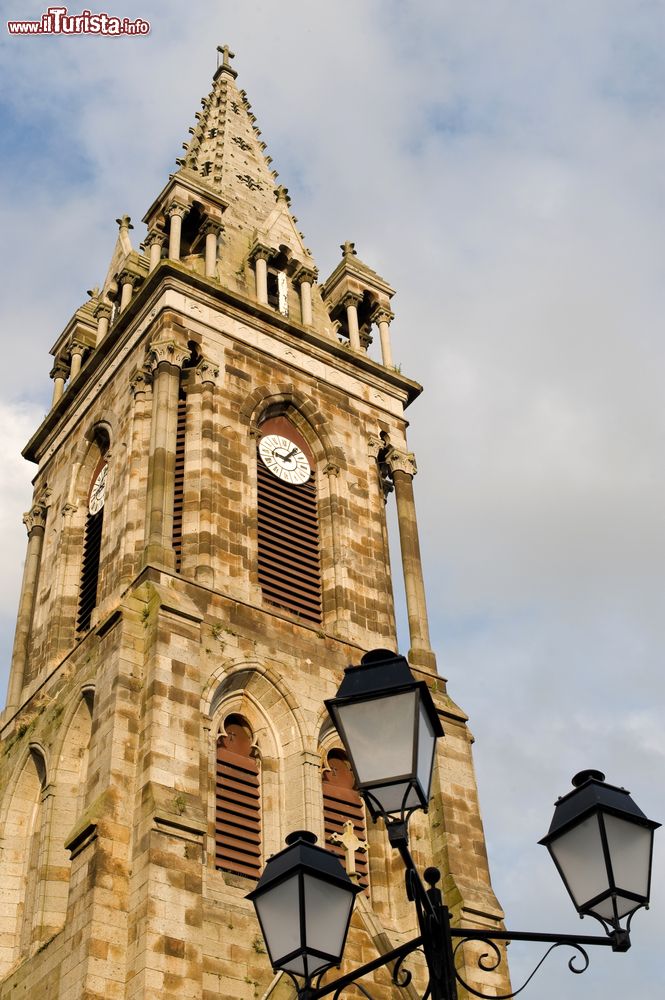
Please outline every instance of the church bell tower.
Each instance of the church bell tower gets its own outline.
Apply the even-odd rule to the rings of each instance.
[[[429,812],[412,822],[412,851],[418,863],[439,865],[452,919],[487,929],[500,927],[503,914],[491,889],[465,713],[450,699],[430,645],[413,488],[416,463],[406,441],[405,410],[422,389],[392,364],[392,287],[346,243],[334,272],[323,283],[274,169],[226,46],[208,97],[203,100],[181,161],[144,216],[146,235],[138,246],[130,218],[122,215],[107,275],[71,318],[52,348],[53,406],[23,451],[36,466],[32,504],[24,519],[28,537],[0,758],[0,1000],[38,996],[45,1000],[204,1000],[294,997],[291,982],[272,974],[251,904],[246,899],[266,861],[295,829],[308,829],[341,858],[360,886],[346,955],[353,964],[393,949],[416,933],[400,866],[381,827],[367,820],[342,748],[322,705],[337,690],[344,668],[378,646],[397,649],[385,504],[396,504],[401,559],[391,572],[404,574],[412,671],[430,687],[446,733],[439,749]],[[458,956],[469,984],[506,993],[506,974],[479,970],[471,946]],[[381,970],[366,985],[382,997],[410,995]]]

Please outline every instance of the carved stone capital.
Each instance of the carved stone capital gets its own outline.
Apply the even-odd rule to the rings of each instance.
[[[71,342],[69,349],[70,355],[72,357],[77,355],[82,357],[87,347],[84,343],[75,340]]]
[[[136,371],[130,378],[130,386],[135,397],[138,393],[148,391],[152,382],[152,374],[150,370],[144,368]]]
[[[328,462],[324,468],[324,474],[334,477],[338,477],[341,470],[339,464],[332,462]]]
[[[257,241],[255,241],[249,253],[248,258],[253,265],[259,258],[268,262],[276,254],[275,250]]]
[[[261,430],[257,427],[251,427],[249,431],[249,437],[253,440],[258,444],[263,436]]]
[[[214,385],[219,375],[219,366],[215,363],[203,357],[197,365],[195,371],[196,380],[203,385],[205,384]]]
[[[98,321],[103,318],[110,320],[112,313],[112,306],[107,302],[99,302],[94,309],[94,316]]]
[[[117,278],[120,285],[130,284],[134,288],[138,287],[143,282],[145,277],[142,273],[138,272],[131,268],[125,267],[118,273]]]
[[[189,211],[189,207],[182,202],[174,201],[168,206],[166,213],[170,218],[177,216],[183,220]]]
[[[355,293],[351,292],[347,292],[340,301],[340,305],[345,309],[351,306],[357,308],[361,301],[361,296]]]
[[[220,223],[212,219],[208,219],[202,224],[200,232],[205,236],[206,236],[212,233],[218,238],[224,231],[224,226]]]
[[[373,311],[371,315],[371,320],[378,325],[384,322],[390,324],[394,318],[394,314],[390,309],[390,308],[384,305],[378,305]]]
[[[65,503],[62,508],[61,511],[62,516],[66,518],[71,517],[78,509],[78,504],[72,503]]]
[[[303,283],[308,283],[312,285],[315,283],[318,277],[318,271],[315,267],[311,267],[304,265],[300,265],[293,274],[293,281],[298,287]]]
[[[383,441],[378,437],[374,435],[370,435],[368,439],[368,453],[369,457],[376,459],[378,458],[380,453],[385,446]]]
[[[385,456],[385,462],[390,474],[394,476],[395,472],[403,472],[412,477],[416,475],[417,471],[415,456],[414,454],[400,451],[393,447],[387,449]]]
[[[159,244],[160,247],[163,246],[166,240],[166,234],[164,231],[157,229],[152,229],[147,235],[144,241],[144,246],[149,248],[152,244]]]
[[[185,362],[190,356],[190,352],[187,348],[183,348],[173,340],[151,342],[147,363],[151,371],[155,371],[159,364],[166,362],[177,367],[181,368]]]
[[[28,511],[24,514],[22,519],[27,531],[29,537],[35,528],[39,528],[44,529],[46,521],[47,511],[46,505],[38,502]]]
[[[52,369],[49,374],[50,378],[54,379],[61,379],[66,380],[69,375],[70,369],[69,362],[63,358],[57,358]]]

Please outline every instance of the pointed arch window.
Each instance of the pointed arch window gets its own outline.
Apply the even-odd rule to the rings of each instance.
[[[92,612],[97,603],[100,557],[108,465],[105,459],[102,459],[94,473],[88,497],[88,510],[84,532],[82,565],[76,631],[83,632],[89,630]]]
[[[314,456],[304,438],[286,417],[269,418],[261,424],[261,438],[258,445],[257,454],[258,544],[258,577],[264,599],[268,603],[285,609],[310,622],[320,624],[322,617],[320,547],[318,505]]]
[[[345,752],[341,749],[332,749],[327,756],[327,765],[323,771],[322,780],[325,838],[325,846],[339,857],[343,865],[348,868],[348,857],[350,850],[342,841],[348,829],[347,822],[353,825],[353,834],[359,843],[366,843],[366,824],[364,806],[359,794],[355,787],[354,778]],[[358,878],[358,884],[365,890],[368,886],[368,858],[366,850],[357,847],[353,853],[353,859]]]
[[[245,720],[239,715],[231,715],[226,720],[217,742],[216,767],[215,863],[217,869],[257,879],[261,869],[261,797],[259,763],[251,729]]]

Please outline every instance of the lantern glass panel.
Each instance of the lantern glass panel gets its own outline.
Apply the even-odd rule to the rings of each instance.
[[[347,929],[351,914],[355,893],[305,874],[304,881],[306,936],[307,952],[321,952],[330,957],[326,959],[308,956],[309,971],[311,975],[341,958]]]
[[[417,775],[425,800],[429,800],[429,795],[433,765],[433,760],[436,738],[432,724],[422,702],[420,702],[419,713],[419,725],[417,767]]]
[[[364,785],[412,774],[414,762],[414,730],[416,723],[417,691],[413,690],[337,706],[348,752],[353,761],[360,784]]]
[[[587,902],[608,891],[609,883],[600,833],[598,815],[594,815],[563,833],[551,842],[550,849],[561,870],[565,881],[578,909],[583,909]]]
[[[273,886],[267,891],[255,899],[256,908],[273,965],[278,966],[283,957],[301,948],[299,908],[298,874],[295,874],[283,882]]]
[[[396,784],[378,787],[374,786],[371,790],[372,797],[376,799],[386,814],[399,813],[404,809],[408,810],[423,806],[413,785],[409,789],[408,782],[400,782]],[[404,803],[404,797],[408,787],[408,795]]]
[[[649,890],[649,879],[651,852],[653,833],[650,829],[616,816],[606,814],[604,820],[616,889],[623,889],[647,899]]]

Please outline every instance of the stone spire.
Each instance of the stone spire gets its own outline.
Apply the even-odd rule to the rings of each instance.
[[[287,189],[278,182],[246,93],[237,86],[237,72],[230,62],[235,57],[228,45],[218,46],[218,63],[209,95],[203,99],[183,155],[178,161],[178,169],[145,218],[149,226],[160,225],[158,214],[167,212],[169,199],[180,199],[186,188],[193,193],[184,200],[190,204],[197,199],[205,204],[205,193],[222,208],[223,237],[220,246],[219,279],[229,286],[242,285],[241,269],[251,272],[254,253],[266,253],[268,261],[278,259],[292,273],[304,270],[316,275],[314,262],[292,214]]]

